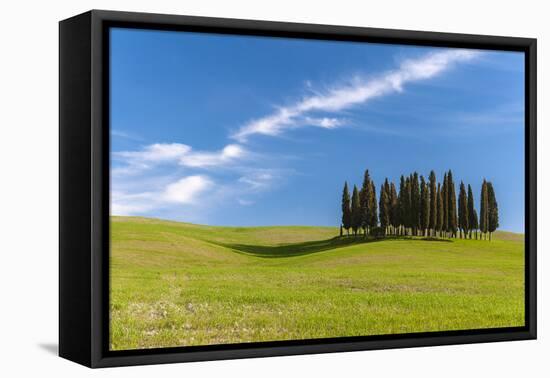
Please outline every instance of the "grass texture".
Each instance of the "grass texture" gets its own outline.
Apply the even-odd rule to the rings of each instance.
[[[349,237],[337,238],[338,229],[328,227],[281,226],[275,227],[214,227],[134,217],[111,217],[110,296],[110,345],[112,350],[339,337],[524,326],[524,247],[522,234],[496,232],[492,241],[409,238],[366,239]]]

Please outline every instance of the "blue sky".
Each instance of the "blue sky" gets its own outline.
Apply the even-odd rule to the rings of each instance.
[[[111,29],[111,213],[118,215],[138,215],[217,225],[339,225],[340,197],[344,180],[360,186],[364,170],[368,168],[378,188],[386,177],[398,183],[399,175],[417,171],[426,177],[433,168],[440,180],[446,169],[452,169],[457,185],[461,180],[472,185],[477,207],[482,178],[493,182],[499,203],[501,229],[524,232],[524,60],[522,53],[290,39],[125,29]]]

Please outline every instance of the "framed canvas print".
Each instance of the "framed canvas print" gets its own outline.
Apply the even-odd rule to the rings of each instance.
[[[92,11],[60,22],[60,356],[88,366],[97,367],[530,339],[536,338],[536,39],[454,34],[103,11]]]

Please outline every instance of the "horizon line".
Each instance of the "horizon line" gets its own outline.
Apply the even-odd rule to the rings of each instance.
[[[280,227],[295,227],[328,228],[332,228],[339,229],[339,226],[317,225],[284,224],[260,225],[253,225],[245,226],[241,225],[219,224],[211,224],[195,223],[151,216],[125,215],[110,214],[109,217],[112,218],[116,217],[121,218],[139,218],[148,220],[152,220],[168,222],[186,224],[198,226],[212,227],[241,228],[257,228]],[[525,231],[521,232],[501,229],[498,229],[494,232],[505,232],[523,235],[525,235]]]

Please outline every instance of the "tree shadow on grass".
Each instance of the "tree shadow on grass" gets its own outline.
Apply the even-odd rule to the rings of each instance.
[[[405,236],[391,236],[381,237],[346,236],[342,237],[336,237],[329,239],[320,240],[297,243],[270,245],[231,244],[217,243],[221,246],[232,249],[237,252],[259,257],[272,258],[284,257],[301,256],[329,250],[351,245],[379,242],[391,240],[396,241],[404,241],[417,240],[435,242],[453,242],[453,240],[430,237],[425,238]]]

